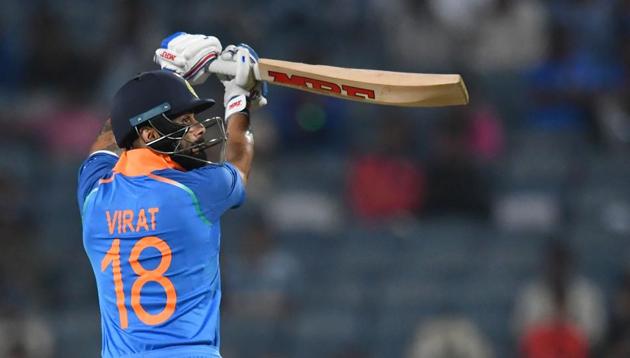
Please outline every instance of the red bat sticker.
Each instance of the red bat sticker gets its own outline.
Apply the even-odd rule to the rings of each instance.
[[[309,89],[313,89],[318,91],[335,93],[343,96],[352,97],[363,99],[375,99],[375,94],[374,90],[346,85],[345,84],[339,85],[335,83],[306,77],[297,75],[291,75],[284,73],[273,71],[268,71],[269,76],[273,77],[273,82],[281,83],[293,86],[301,87]]]

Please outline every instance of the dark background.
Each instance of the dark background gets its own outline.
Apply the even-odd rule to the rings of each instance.
[[[217,35],[224,45],[246,41],[263,57],[341,66],[427,73],[462,73],[468,86],[472,103],[464,108],[408,109],[359,104],[273,87],[268,95],[269,105],[253,115],[257,151],[246,206],[227,214],[223,222],[223,262],[222,351],[225,357],[516,357],[519,353],[529,357],[578,357],[587,350],[594,357],[630,357],[630,280],[629,276],[630,232],[630,2],[626,0],[538,0],[146,1],[4,1],[0,5],[0,216],[0,357],[92,357],[101,350],[97,298],[92,272],[82,246],[80,217],[75,198],[76,172],[107,115],[110,98],[118,87],[137,72],[156,68],[151,59],[162,38],[175,31]],[[197,92],[220,100],[224,94],[214,78]]]

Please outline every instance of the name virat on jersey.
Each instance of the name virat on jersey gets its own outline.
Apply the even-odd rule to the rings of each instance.
[[[160,209],[156,207],[152,207],[150,208],[142,208],[136,212],[130,209],[118,210],[105,210],[105,216],[107,221],[109,233],[110,235],[117,234],[124,234],[130,232],[132,233],[144,231],[156,231],[156,217]]]

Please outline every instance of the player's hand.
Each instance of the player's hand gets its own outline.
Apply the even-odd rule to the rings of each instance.
[[[177,32],[167,37],[162,41],[161,46],[155,52],[154,60],[161,68],[173,71],[181,75],[193,85],[198,85],[204,83],[208,76],[207,65],[221,53],[222,49],[221,43],[216,37],[197,34],[189,34],[182,32]]]
[[[227,46],[220,56],[223,61],[234,62],[236,69],[236,73],[234,77],[222,75],[216,75],[225,87],[224,102],[226,110],[226,118],[228,118],[231,114],[246,110],[248,102],[250,108],[262,107],[267,104],[266,93],[267,95],[267,83],[256,79],[259,75],[258,64],[258,56],[252,48],[245,44],[239,44],[238,46],[232,45]]]

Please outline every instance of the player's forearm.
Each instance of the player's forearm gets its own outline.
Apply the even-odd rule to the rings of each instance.
[[[226,160],[238,168],[242,172],[244,181],[247,181],[251,167],[254,153],[254,143],[253,136],[249,128],[249,120],[248,116],[238,113],[231,116],[228,122],[227,131],[227,149]]]
[[[90,149],[90,154],[100,150],[107,150],[115,153],[120,155],[121,149],[117,145],[112,130],[111,119],[107,119],[103,127],[99,133],[95,141],[92,145]]]

